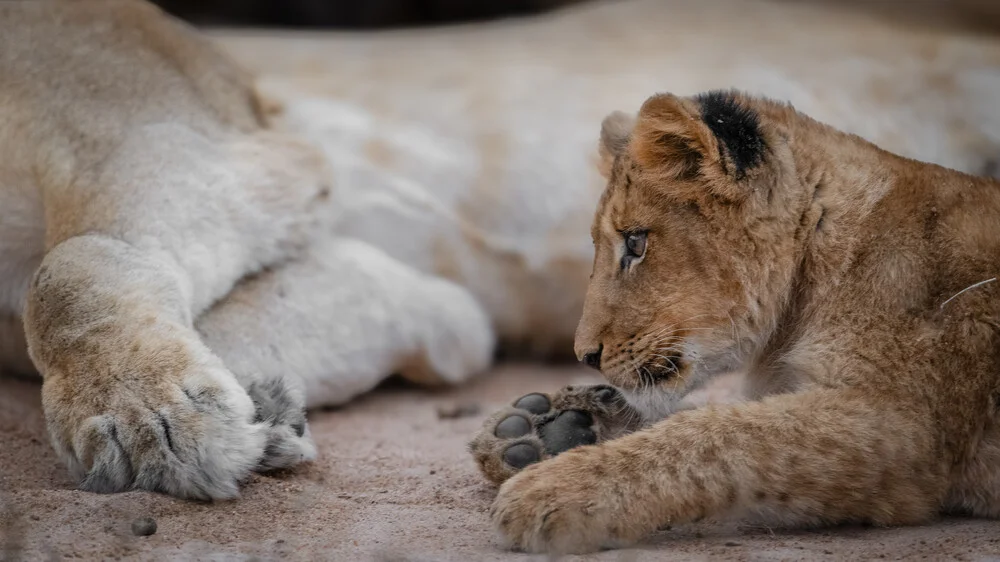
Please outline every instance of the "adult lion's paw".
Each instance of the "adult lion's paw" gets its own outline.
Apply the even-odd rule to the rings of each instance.
[[[530,552],[560,554],[576,554],[623,546],[639,538],[630,532],[628,521],[631,507],[616,497],[619,489],[614,481],[614,475],[608,474],[602,445],[577,448],[539,464],[530,466],[502,485],[491,509],[491,516],[508,548]]]
[[[43,403],[53,445],[84,490],[105,493],[142,489],[166,493],[183,498],[207,500],[232,498],[238,495],[238,485],[265,457],[269,424],[255,422],[256,408],[247,393],[228,372],[211,360],[189,366],[180,373],[173,370],[177,365],[162,356],[153,355],[149,361],[132,365],[133,369],[115,376],[99,377],[67,376],[58,372],[50,372],[43,386]]]
[[[263,454],[255,470],[262,472],[293,467],[303,462],[314,460],[317,454],[316,448],[309,431],[306,415],[304,398],[298,390],[290,386],[285,379],[275,378],[267,380],[255,381],[246,386],[247,391],[255,406],[255,421],[264,423],[267,428],[267,439]]]

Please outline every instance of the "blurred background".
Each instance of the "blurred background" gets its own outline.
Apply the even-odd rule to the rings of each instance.
[[[157,0],[158,4],[169,12],[198,24],[215,25],[235,25],[306,28],[368,29],[433,25],[487,20],[503,17],[535,14],[565,5],[577,3],[581,0]]]
[[[451,24],[537,14],[566,5],[584,3],[589,0],[155,0],[161,7],[177,16],[199,25],[250,26],[296,28],[373,29]],[[953,24],[990,31],[1000,31],[1000,0],[786,0],[790,2],[805,2],[843,4],[855,9],[876,12],[887,17],[904,20],[920,20],[937,25]]]
[[[996,175],[1000,158],[1000,32],[1000,0],[155,0],[168,11],[199,26],[254,76],[271,124],[300,136],[324,150],[334,177],[338,233],[366,241],[417,270],[450,279],[470,289],[489,314],[505,346],[535,357],[569,351],[594,257],[588,229],[605,182],[593,164],[600,121],[612,110],[635,111],[651,93],[669,91],[682,96],[727,87],[787,101],[807,115],[902,155],[975,174]]]

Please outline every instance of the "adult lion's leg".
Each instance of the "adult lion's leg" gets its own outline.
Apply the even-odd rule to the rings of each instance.
[[[279,380],[291,380],[310,406],[341,404],[370,389],[395,372],[422,384],[458,383],[483,370],[492,358],[493,336],[486,314],[466,290],[449,282],[423,274],[395,260],[369,244],[349,239],[318,240],[297,259],[246,280],[195,323],[208,345],[247,386]]]
[[[217,355],[208,350],[193,327],[193,319],[247,273],[289,256],[289,247],[302,242],[310,213],[325,189],[307,149],[264,134],[210,139],[183,126],[161,125],[134,130],[111,154],[97,162],[78,163],[72,181],[42,185],[47,225],[47,253],[30,285],[24,320],[29,351],[43,378],[43,404],[53,445],[85,489],[108,492],[142,488],[193,498],[228,498],[236,495],[238,482],[262,462],[268,440],[268,424],[257,416],[258,408]]]

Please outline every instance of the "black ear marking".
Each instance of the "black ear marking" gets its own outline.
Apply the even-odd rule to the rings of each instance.
[[[732,172],[736,179],[743,179],[749,170],[757,166],[763,161],[766,144],[761,132],[759,115],[754,111],[740,104],[732,93],[724,91],[711,91],[697,96],[696,99],[702,107],[702,119],[719,141],[720,152],[724,150],[735,168]],[[722,158],[723,162],[725,167],[726,158]]]

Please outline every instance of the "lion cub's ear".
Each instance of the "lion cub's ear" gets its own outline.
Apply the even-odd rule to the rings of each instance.
[[[637,118],[620,111],[615,111],[610,114],[602,121],[599,151],[600,158],[599,165],[600,172],[605,179],[609,178],[615,158],[624,151],[627,146]]]
[[[726,92],[711,92],[692,99],[684,99],[668,94],[657,95],[647,100],[641,108],[630,145],[633,156],[637,163],[648,171],[669,179],[693,180],[699,177],[706,180],[714,195],[732,201],[742,200],[748,192],[740,184],[749,172],[763,162],[765,146],[757,113],[741,104],[734,94]]]

